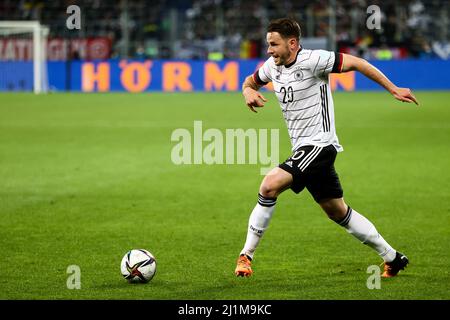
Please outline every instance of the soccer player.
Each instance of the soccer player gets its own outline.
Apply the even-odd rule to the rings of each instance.
[[[333,101],[328,79],[329,73],[338,73],[356,70],[381,85],[399,101],[419,104],[409,88],[398,88],[381,72],[367,61],[351,55],[321,50],[308,50],[300,45],[300,27],[294,19],[283,18],[271,21],[267,29],[268,53],[271,57],[252,75],[245,79],[242,89],[246,104],[253,113],[267,101],[258,89],[272,81],[291,140],[293,153],[286,161],[270,171],[264,178],[260,186],[257,203],[250,216],[249,221],[246,242],[238,258],[235,272],[236,276],[249,276],[253,273],[251,263],[256,249],[272,217],[279,194],[289,188],[299,194],[305,187],[330,218],[363,243],[374,249],[384,261],[383,277],[394,277],[410,263],[407,257],[393,248],[380,234],[370,221],[346,203],[343,198],[343,191],[334,164],[337,153],[344,150],[339,143],[335,130]]]

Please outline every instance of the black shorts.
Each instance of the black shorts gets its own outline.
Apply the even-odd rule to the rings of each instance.
[[[292,174],[293,178],[293,182],[290,188],[296,193],[300,193],[306,187],[313,197],[316,202],[330,198],[343,198],[343,192],[338,175],[335,170],[334,165],[337,153],[336,149],[331,145],[325,147],[309,146],[304,146],[297,149],[286,161],[279,165],[280,168]]]

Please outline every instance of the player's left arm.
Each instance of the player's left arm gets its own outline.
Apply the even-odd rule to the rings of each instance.
[[[417,105],[419,105],[418,101],[409,88],[402,88],[398,87],[391,82],[381,71],[364,59],[352,55],[346,54],[342,54],[342,66],[340,72],[357,71],[363,74],[370,79],[376,82],[382,86],[394,96],[398,100],[409,103],[413,102]]]

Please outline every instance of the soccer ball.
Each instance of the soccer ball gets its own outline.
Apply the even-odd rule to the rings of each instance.
[[[121,262],[121,272],[124,278],[131,282],[138,282],[145,283],[150,281],[154,276],[156,272],[156,260],[154,256],[148,251],[144,249],[132,249],[125,254]]]

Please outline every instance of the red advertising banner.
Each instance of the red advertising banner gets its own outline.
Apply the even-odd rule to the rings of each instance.
[[[70,59],[93,60],[102,60],[109,59],[111,55],[111,49],[112,45],[110,39],[105,37],[97,37],[93,38],[79,38],[75,39],[53,38],[49,38],[47,42],[47,61],[64,61]],[[21,61],[32,60],[33,50],[33,44],[32,39],[14,38],[0,38],[0,61]]]

